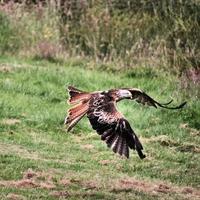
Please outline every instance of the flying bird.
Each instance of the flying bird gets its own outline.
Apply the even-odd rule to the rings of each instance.
[[[65,123],[68,127],[67,131],[70,131],[86,114],[88,118],[93,129],[101,136],[101,140],[105,141],[108,147],[112,149],[116,153],[127,158],[129,158],[129,149],[136,150],[141,159],[147,157],[142,153],[143,147],[139,139],[131,127],[129,123],[125,118],[122,113],[119,112],[116,107],[116,103],[124,99],[136,100],[139,103],[146,105],[156,107],[154,108],[160,107],[168,109],[179,109],[183,108],[186,102],[183,103],[176,107],[171,107],[167,106],[173,101],[163,104],[159,103],[149,96],[143,91],[139,89],[135,88],[129,88],[113,89],[106,91],[87,92],[83,91],[69,85],[68,90],[69,94],[69,98],[68,103],[74,106],[68,110],[68,115],[65,119]]]

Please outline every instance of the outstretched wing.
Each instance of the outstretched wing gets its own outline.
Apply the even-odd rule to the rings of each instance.
[[[139,156],[142,160],[145,156],[142,152],[143,148],[138,138],[130,126],[130,125],[127,120],[123,117],[121,113],[118,112],[113,101],[107,101],[109,100],[105,98],[107,97],[101,96],[101,97],[97,95],[90,103],[90,108],[87,115],[91,124],[93,129],[96,130],[99,135],[101,135],[101,139],[106,142],[108,147],[110,147],[114,152],[129,158],[129,148],[137,151]]]
[[[144,92],[142,90],[135,88],[130,89],[128,90],[130,91],[132,95],[132,99],[137,101],[137,102],[142,104],[145,105],[153,106],[157,108],[157,106],[168,109],[180,109],[184,107],[187,102],[184,102],[179,105],[179,106],[174,107],[170,107],[166,106],[169,105],[174,100],[172,100],[167,103],[160,103],[156,101]]]

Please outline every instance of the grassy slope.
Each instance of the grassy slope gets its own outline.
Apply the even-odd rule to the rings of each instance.
[[[33,180],[48,184],[48,179],[54,188],[38,186],[32,187],[26,185],[15,187],[4,186],[0,187],[0,198],[4,199],[11,193],[22,195],[29,199],[54,199],[57,193],[64,198],[66,190],[70,195],[69,199],[180,199],[184,199],[182,194],[168,192],[154,193],[141,189],[119,190],[124,187],[120,181],[132,179],[149,183],[156,183],[160,182],[179,187],[191,186],[195,188],[199,187],[200,180],[199,133],[200,100],[196,99],[186,99],[190,102],[184,110],[172,111],[143,107],[133,102],[126,101],[119,103],[119,110],[123,112],[140,138],[143,143],[147,159],[141,161],[133,151],[129,160],[121,159],[106,147],[99,137],[91,128],[86,118],[82,120],[72,133],[66,133],[63,121],[66,114],[66,94],[65,89],[67,85],[74,85],[81,89],[93,91],[118,87],[138,87],[143,89],[149,94],[163,102],[171,97],[176,99],[175,104],[184,100],[177,88],[177,80],[173,77],[157,71],[137,69],[132,73],[114,74],[91,70],[87,70],[70,62],[65,65],[58,65],[45,62],[21,61],[10,58],[1,58],[0,86],[0,186],[6,183],[5,180],[21,180],[24,174],[30,169],[36,173],[45,173]],[[70,184],[61,184],[63,179],[67,180]],[[190,127],[184,127],[179,125],[188,123]]]

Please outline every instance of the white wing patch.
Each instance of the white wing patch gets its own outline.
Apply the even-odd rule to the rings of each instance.
[[[93,103],[93,106],[100,106],[104,101],[104,99],[102,98],[98,98],[100,99],[96,99]]]
[[[111,123],[115,122],[115,118],[113,118],[112,114],[106,112],[102,109],[96,108],[93,113],[94,115],[94,116],[98,117],[98,122],[103,124],[106,123]]]

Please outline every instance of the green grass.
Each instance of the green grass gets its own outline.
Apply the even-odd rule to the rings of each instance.
[[[123,73],[115,73],[93,70],[89,70],[84,64],[77,62],[58,64],[44,61],[22,60],[15,58],[1,57],[0,62],[0,182],[0,199],[7,199],[11,194],[20,195],[28,199],[53,199],[58,198],[83,199],[185,199],[185,194],[181,191],[186,187],[192,187],[193,193],[188,197],[198,198],[194,191],[199,187],[200,179],[200,159],[199,155],[200,149],[199,125],[200,109],[200,100],[196,97],[186,99],[185,91],[179,89],[179,80],[173,75],[152,69],[137,68]],[[171,111],[140,106],[136,102],[124,101],[119,103],[118,108],[126,117],[142,141],[147,158],[143,160],[139,159],[135,152],[131,152],[130,160],[122,159],[111,151],[91,128],[87,119],[83,119],[71,133],[67,133],[63,123],[68,106],[66,102],[67,95],[66,90],[66,85],[73,85],[83,90],[90,91],[121,87],[138,87],[144,90],[154,98],[163,102],[173,98],[175,104],[187,100],[188,104],[183,110]],[[145,184],[155,186],[161,183],[176,189],[171,192],[156,192],[152,189],[145,189]],[[24,181],[23,176],[30,170],[37,174],[28,180],[35,182],[36,186],[16,185],[20,181]],[[133,180],[144,184],[140,187],[131,185]],[[53,188],[44,187],[44,184],[53,184]],[[122,180],[127,182],[127,188],[123,187]],[[61,180],[67,180],[69,184],[63,184]]]

